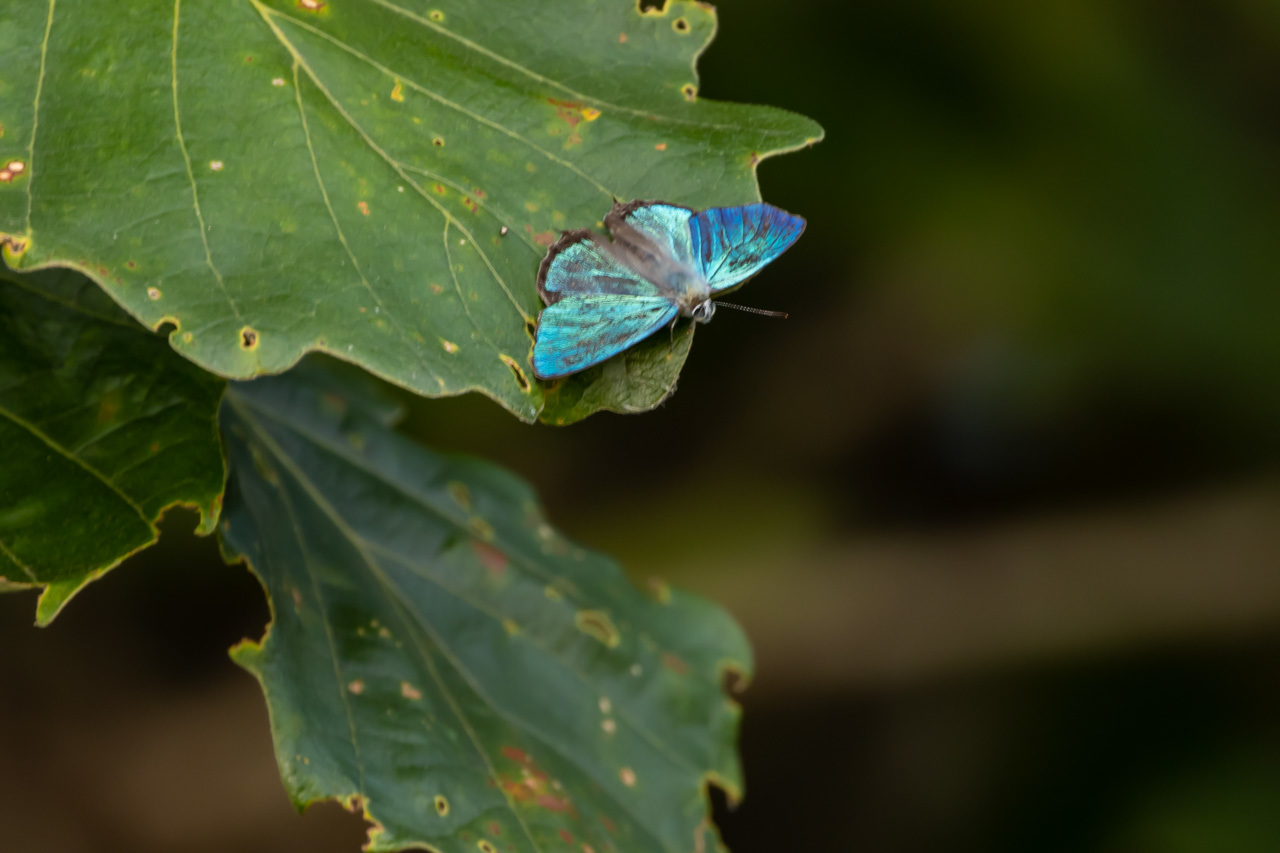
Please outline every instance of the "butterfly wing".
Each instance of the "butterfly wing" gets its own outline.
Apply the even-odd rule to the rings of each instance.
[[[798,239],[805,226],[805,220],[765,203],[756,203],[738,207],[711,208],[694,214],[689,223],[693,252],[697,265],[714,292],[724,291],[746,280],[780,255]]]
[[[551,305],[570,295],[605,294],[644,296],[658,296],[658,288],[628,265],[606,241],[586,230],[568,231],[549,249],[540,266],[537,281],[538,291],[547,305]]]
[[[617,243],[622,245],[644,265],[656,267],[671,263],[688,268],[695,268],[692,242],[689,223],[695,212],[689,208],[660,201],[633,201],[626,204],[616,204],[605,218],[605,223]]]
[[[596,364],[636,344],[676,318],[679,308],[674,300],[663,296],[640,296],[610,293],[590,293],[563,297],[544,309],[539,318],[533,351],[533,369],[539,379],[552,379],[574,373]]]

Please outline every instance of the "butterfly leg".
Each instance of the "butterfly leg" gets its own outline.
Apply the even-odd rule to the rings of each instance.
[[[678,313],[669,326],[670,342],[669,353],[674,352],[674,329],[680,318]]]

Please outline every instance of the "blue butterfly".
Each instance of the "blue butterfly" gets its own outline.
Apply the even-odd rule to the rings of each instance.
[[[600,363],[686,316],[701,324],[710,321],[717,305],[711,300],[740,285],[791,246],[804,230],[805,220],[764,203],[699,211],[659,201],[616,203],[604,219],[613,241],[586,230],[567,231],[549,250],[539,268],[537,285],[546,306],[538,319],[532,361],[536,377],[546,380],[566,376]]]

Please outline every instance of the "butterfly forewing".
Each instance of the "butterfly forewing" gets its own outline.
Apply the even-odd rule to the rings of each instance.
[[[765,203],[756,203],[739,207],[713,208],[696,213],[690,220],[692,250],[702,274],[714,291],[726,290],[746,280],[780,255],[796,241],[804,229],[805,220]]]

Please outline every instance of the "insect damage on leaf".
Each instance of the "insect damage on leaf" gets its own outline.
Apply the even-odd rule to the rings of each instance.
[[[723,610],[672,591],[667,604],[654,603],[607,560],[575,547],[546,523],[528,487],[491,465],[427,452],[368,415],[355,400],[335,408],[323,393],[286,376],[234,384],[222,412],[232,466],[226,505],[228,555],[246,557],[268,591],[274,621],[261,643],[244,642],[233,653],[264,685],[285,782],[299,806],[324,797],[356,805],[372,823],[370,850],[385,851],[416,846],[459,853],[491,846],[502,853],[536,853],[570,843],[577,850],[659,853],[694,849],[708,830],[708,779],[736,795],[741,779],[734,747],[739,711],[722,693],[719,678],[724,660],[750,668],[750,649]],[[275,479],[264,479],[254,460],[269,459]],[[480,511],[488,529],[475,530]]]
[[[666,198],[700,208],[748,203],[759,198],[750,151],[763,157],[809,144],[822,134],[813,122],[777,109],[716,103],[699,97],[692,66],[715,30],[715,12],[705,4],[684,0],[643,8],[633,0],[503,0],[425,8],[380,1],[356,5],[311,0],[256,0],[247,4],[183,4],[123,18],[103,3],[31,28],[20,3],[0,7],[0,31],[14,33],[0,106],[30,116],[37,86],[58,108],[39,110],[39,123],[10,124],[3,142],[33,154],[0,153],[0,191],[30,190],[13,210],[0,203],[0,229],[7,259],[29,267],[64,264],[80,266],[150,329],[167,317],[193,335],[176,339],[186,357],[220,375],[240,378],[285,370],[307,351],[321,347],[425,396],[484,392],[524,419],[568,423],[599,410],[642,411],[670,394],[688,349],[636,348],[615,368],[577,375],[550,396],[532,378],[525,324],[540,308],[533,278],[540,258],[562,229],[593,224],[612,197]],[[125,283],[112,273],[134,259],[146,261],[147,280]],[[271,343],[253,350],[224,331],[248,325]],[[88,126],[100,129],[81,145],[59,145]],[[168,98],[151,98],[157,73],[169,82]],[[359,306],[373,303],[382,313],[356,319]],[[94,174],[94,192],[81,193],[78,180]],[[163,308],[148,295],[150,286],[164,289]],[[458,352],[440,350],[439,340],[457,342]]]

